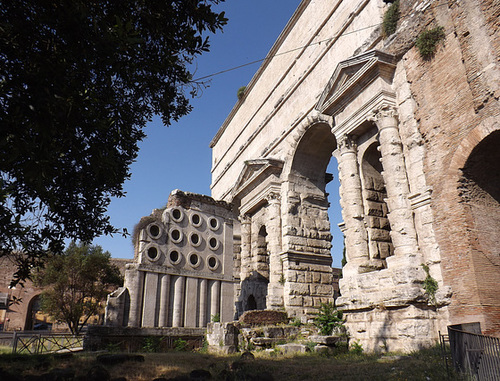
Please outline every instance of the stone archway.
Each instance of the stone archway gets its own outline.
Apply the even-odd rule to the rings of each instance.
[[[471,271],[467,276],[472,278],[468,283],[470,292],[477,296],[467,301],[464,301],[470,311],[469,315],[473,314],[475,310],[480,310],[485,318],[483,332],[494,334],[500,332],[500,299],[498,295],[498,286],[500,282],[500,242],[499,238],[500,226],[500,152],[498,148],[500,144],[500,131],[494,131],[477,144],[468,157],[462,169],[459,188],[460,197],[464,207],[466,224],[465,237],[469,242],[470,251]]]
[[[34,296],[33,296],[29,302],[27,308],[26,318],[24,328],[24,330],[33,330],[38,321],[37,320],[37,314],[41,309],[41,295],[39,294]]]
[[[330,251],[332,238],[328,210],[330,205],[326,191],[326,184],[331,181],[332,175],[327,173],[327,168],[337,144],[328,118],[309,118],[299,131],[301,135],[296,137],[289,160],[285,163],[282,188],[282,208],[287,212],[282,214],[284,230],[283,235],[283,252],[282,256],[285,286],[285,306],[290,315],[302,316],[312,314],[321,302],[331,301],[333,297],[332,274],[331,264],[332,260]]]

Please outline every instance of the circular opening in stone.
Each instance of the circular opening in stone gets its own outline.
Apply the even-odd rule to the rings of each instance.
[[[170,234],[171,236],[172,241],[175,243],[179,243],[182,239],[182,233],[177,229],[173,229]]]
[[[173,219],[178,222],[182,220],[183,216],[183,214],[181,210],[176,208],[172,210],[171,213]]]
[[[197,246],[199,245],[201,240],[200,239],[199,235],[195,233],[194,233],[190,235],[190,240],[193,246]]]
[[[189,255],[189,262],[192,267],[197,267],[200,263],[200,258],[197,254],[193,253]]]
[[[209,225],[212,230],[217,230],[219,226],[219,221],[215,218],[213,217],[209,219]]]
[[[152,237],[154,238],[159,236],[160,234],[160,229],[158,225],[155,224],[151,224],[149,228],[149,232],[151,236]]]
[[[199,214],[193,214],[191,217],[191,221],[193,225],[197,227],[201,225],[201,218]]]
[[[150,260],[156,260],[158,256],[158,249],[156,247],[152,246],[147,251],[147,255]]]
[[[218,248],[219,244],[218,240],[214,237],[213,237],[209,239],[209,244],[210,248],[214,250]]]
[[[218,266],[218,260],[214,257],[212,256],[208,258],[208,267],[212,270],[216,270]]]
[[[174,250],[172,250],[169,255],[169,257],[170,261],[174,264],[176,264],[180,262],[180,253],[178,251]]]

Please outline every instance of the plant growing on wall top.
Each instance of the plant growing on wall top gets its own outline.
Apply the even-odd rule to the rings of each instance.
[[[437,49],[438,42],[445,40],[445,36],[444,27],[440,26],[435,27],[435,28],[421,32],[417,38],[416,42],[416,46],[419,52],[421,57],[425,60],[430,60],[434,55]]]
[[[382,26],[384,38],[392,34],[396,31],[398,21],[400,17],[399,6],[399,0],[396,0],[391,4],[387,10],[384,15]]]
[[[238,89],[237,94],[238,99],[242,99],[245,93],[246,87],[247,86],[243,86]]]

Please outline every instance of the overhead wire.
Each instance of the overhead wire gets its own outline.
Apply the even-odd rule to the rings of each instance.
[[[372,25],[361,28],[348,32],[342,33],[342,35],[338,36],[331,37],[323,40],[314,42],[282,52],[276,53],[276,54],[259,59],[248,62],[237,66],[226,69],[191,80],[186,83],[194,83],[202,81],[222,74],[236,70],[259,63],[267,61],[279,56],[291,53],[295,51],[307,48],[315,45],[319,45],[323,43],[328,42],[336,38],[339,38],[368,29],[378,27],[384,23],[378,23]],[[438,4],[429,8],[432,9],[436,8],[440,6],[448,6],[451,4],[446,3],[442,4]],[[400,18],[401,20],[405,18]]]

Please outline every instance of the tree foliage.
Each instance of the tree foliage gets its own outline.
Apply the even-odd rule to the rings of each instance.
[[[91,246],[83,244],[78,245],[72,242],[62,255],[53,255],[48,257],[44,268],[40,270],[36,277],[36,284],[44,288],[42,295],[42,310],[57,320],[65,322],[73,334],[78,334],[82,326],[87,322],[89,318],[102,312],[102,306],[112,287],[122,285],[123,281],[118,268],[110,262],[110,252],[104,252],[100,246]]]
[[[62,253],[65,239],[90,241],[97,236],[119,232],[110,223],[106,210],[112,197],[124,196],[122,184],[130,176],[129,167],[138,155],[138,142],[144,138],[144,125],[157,113],[167,126],[190,111],[187,90],[194,94],[201,84],[193,83],[189,65],[196,56],[209,49],[207,33],[219,31],[227,21],[223,13],[214,13],[212,6],[225,0],[120,0],[3,0],[0,9],[0,256],[16,251],[28,253],[20,263],[16,278],[22,279],[28,276],[31,268],[40,264],[48,252]]]

